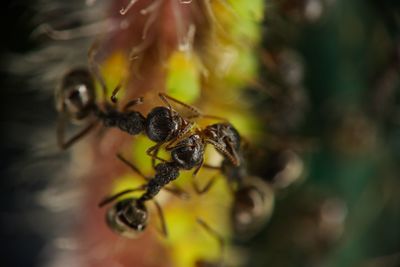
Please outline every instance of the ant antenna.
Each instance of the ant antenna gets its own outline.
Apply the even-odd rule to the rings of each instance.
[[[225,249],[225,242],[222,236],[217,231],[212,228],[203,220],[199,218],[196,218],[196,222],[211,236],[218,241],[220,249],[220,260],[221,264],[223,260],[223,256]]]
[[[159,203],[154,199],[153,198],[153,202],[156,208],[158,215],[160,219],[161,226],[161,230],[160,231],[162,235],[164,235],[165,238],[168,238],[168,230],[167,230],[165,218],[161,207]]]

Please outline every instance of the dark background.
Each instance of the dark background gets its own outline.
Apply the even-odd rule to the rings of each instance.
[[[36,266],[36,262],[44,245],[43,235],[35,231],[30,218],[32,213],[40,210],[35,201],[36,194],[45,187],[44,179],[31,179],[34,175],[27,173],[26,180],[21,174],[21,168],[25,168],[24,164],[29,164],[29,154],[31,150],[27,141],[36,127],[40,128],[45,122],[39,116],[46,116],[50,119],[53,114],[52,109],[52,100],[39,95],[37,88],[30,88],[26,80],[27,76],[12,74],[11,66],[8,62],[11,56],[20,56],[36,48],[37,44],[30,37],[33,27],[32,20],[36,13],[34,9],[35,1],[18,1],[8,0],[2,2],[0,21],[1,33],[2,37],[0,43],[0,59],[1,63],[0,80],[1,95],[0,100],[0,225],[0,266]]]

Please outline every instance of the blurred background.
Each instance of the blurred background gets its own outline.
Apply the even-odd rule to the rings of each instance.
[[[247,240],[236,240],[235,244],[246,249],[249,256],[248,266],[378,266],[400,266],[400,28],[400,2],[387,0],[268,0],[266,5],[259,73],[263,90],[250,84],[246,91],[246,98],[250,99],[265,123],[265,146],[261,152],[262,162],[254,160],[251,166],[252,170],[269,181],[278,182],[279,192],[276,197],[274,214],[260,233]],[[1,22],[2,40],[0,44],[1,53],[0,156],[0,227],[1,239],[0,260],[2,266],[40,266],[48,233],[56,221],[49,212],[38,204],[37,195],[49,185],[48,170],[58,165],[58,157],[38,155],[35,150],[34,138],[45,128],[55,124],[56,114],[53,108],[53,95],[42,93],[32,81],[36,74],[19,75],[13,71],[11,62],[37,49],[39,41],[30,38],[35,25],[32,19],[38,11],[34,1],[8,1],[3,3]]]

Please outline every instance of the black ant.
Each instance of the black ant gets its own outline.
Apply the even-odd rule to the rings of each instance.
[[[152,109],[145,118],[139,111],[130,110],[132,107],[143,102],[143,98],[137,98],[129,101],[120,112],[113,104],[117,103],[116,95],[120,89],[120,84],[115,88],[111,96],[111,100],[112,104],[104,100],[104,107],[103,111],[96,102],[95,90],[93,77],[87,68],[77,68],[65,74],[56,95],[57,107],[60,114],[57,130],[58,144],[62,149],[66,149],[90,131],[100,120],[105,127],[116,127],[131,135],[136,135],[144,132],[149,139],[157,143],[156,145],[148,149],[147,154],[151,155],[155,155],[162,144],[166,143],[171,144],[180,139],[191,130],[195,123],[189,120],[201,117],[219,119],[219,117],[201,114],[199,110],[176,99],[163,93],[159,93],[159,96],[166,106],[158,106]],[[64,140],[64,133],[65,123],[67,119],[74,121],[81,121],[91,116],[95,118],[90,123],[79,132],[67,140]],[[170,100],[190,111],[192,115],[184,117],[173,109]],[[99,78],[100,83],[103,91],[103,98],[106,94],[107,90],[103,79]]]
[[[164,236],[168,235],[165,221],[161,206],[148,192],[149,188],[151,187],[150,183],[151,179],[145,175],[131,163],[119,154],[117,154],[118,159],[124,163],[140,176],[145,179],[148,183],[133,189],[127,189],[109,197],[104,198],[99,204],[99,208],[114,201],[120,197],[129,193],[140,191],[146,191],[138,198],[129,198],[118,201],[107,213],[106,218],[107,223],[112,230],[123,236],[134,238],[146,229],[148,222],[148,212],[145,203],[147,201],[152,200],[156,208],[161,221],[161,232]],[[177,187],[173,188],[164,187],[164,189],[182,198],[188,198],[188,194]],[[168,171],[167,169],[163,169],[164,171]],[[159,187],[158,191],[162,189]]]
[[[193,176],[194,178],[202,166],[214,168],[204,163],[204,154],[206,144],[210,144],[223,156],[225,160],[234,166],[240,166],[240,161],[236,152],[240,144],[240,136],[236,129],[228,122],[223,122],[210,125],[203,130],[197,129],[190,135],[179,140],[176,144],[172,143],[166,146],[166,150],[171,152],[171,160],[167,161],[152,154],[152,159],[157,159],[163,162],[155,166],[156,173],[154,178],[148,181],[148,189],[143,197],[152,198],[160,191],[160,189],[171,181],[176,179],[179,175],[180,170],[190,170],[194,168]],[[213,181],[210,182],[204,189],[200,189],[195,180],[193,179],[193,186],[197,193],[202,194],[210,187]]]
[[[66,149],[77,141],[95,127],[99,120],[103,122],[104,126],[109,127],[117,127],[126,132],[132,135],[138,134],[142,132],[145,119],[139,112],[128,110],[134,105],[142,103],[143,98],[138,98],[128,102],[124,107],[122,111],[118,111],[116,107],[105,101],[103,111],[96,102],[94,80],[89,70],[85,68],[75,68],[66,74],[63,78],[61,84],[56,93],[56,107],[60,114],[57,127],[57,136],[59,148]],[[80,122],[90,117],[93,119],[80,131],[67,140],[64,139],[65,124],[68,119],[74,122]],[[111,98],[114,103],[116,102],[114,93],[118,92],[120,86],[117,86]],[[101,82],[103,90],[103,97],[106,93],[105,82]]]
[[[230,124],[222,123],[224,124],[215,124],[207,127],[205,131],[209,137],[215,141],[214,147],[225,156],[220,166],[206,166],[209,168],[216,169],[220,171],[226,178],[233,195],[233,202],[231,208],[231,222],[234,233],[240,237],[246,237],[250,236],[259,230],[259,229],[270,215],[273,207],[274,192],[267,182],[258,177],[249,175],[247,169],[243,155],[241,140],[240,136],[236,129]],[[216,174],[202,189],[198,189],[197,192],[202,194],[208,191],[216,180],[217,176]]]
[[[271,187],[259,177],[255,176],[248,176],[243,183],[234,190],[234,196],[231,208],[231,224],[236,237],[243,238],[248,238],[257,233],[270,216],[273,209],[274,193]]]
[[[195,167],[194,176],[203,164],[204,151],[206,142],[216,145],[217,151],[230,156],[225,157],[227,161],[234,159],[236,154],[231,155],[230,148],[236,146],[236,138],[239,136],[236,130],[229,123],[211,125],[205,132],[199,132],[191,135],[179,141],[175,146],[168,148],[171,152],[171,161],[167,161],[154,156],[163,161],[155,166],[156,173],[153,178],[145,177],[135,166],[120,155],[116,155],[119,159],[130,167],[134,171],[148,181],[146,184],[138,188],[125,190],[113,196],[107,198],[100,203],[101,206],[113,201],[119,197],[131,192],[140,191],[145,191],[139,198],[132,198],[120,201],[108,212],[107,220],[110,227],[121,233],[128,232],[129,234],[143,231],[148,222],[147,210],[144,204],[146,201],[153,200],[156,205],[163,226],[162,228],[165,236],[167,232],[161,209],[154,198],[168,183],[178,178],[181,169],[189,170]],[[194,183],[196,191],[201,192],[197,185]],[[234,160],[230,164],[238,164],[238,160]],[[230,135],[234,133],[235,138]],[[226,137],[221,138],[222,134]],[[223,141],[228,144],[222,144]]]
[[[140,197],[136,198],[131,197],[116,202],[113,207],[109,209],[106,215],[106,222],[111,229],[121,235],[130,238],[134,238],[136,237],[145,230],[148,224],[149,217],[147,208],[145,204],[146,201]],[[114,201],[120,197],[129,193],[146,190],[147,186],[144,185],[137,188],[125,190],[104,199],[99,203],[99,207],[103,207],[105,205]],[[161,206],[155,199],[152,199],[161,221],[161,232],[164,236],[168,235],[165,221]]]

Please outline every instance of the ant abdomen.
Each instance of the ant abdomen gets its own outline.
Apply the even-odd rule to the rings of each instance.
[[[147,116],[145,127],[146,134],[152,141],[157,142],[161,142],[168,141],[175,137],[180,127],[180,120],[178,116],[171,116],[172,111],[165,107],[162,106],[153,108]]]
[[[200,136],[196,134],[187,137],[181,141],[173,148],[171,152],[171,156],[174,162],[179,165],[180,168],[184,169],[189,170],[197,166],[202,162],[204,154],[204,144]]]
[[[272,214],[274,202],[274,193],[271,187],[259,177],[252,176],[246,178],[246,184],[236,190],[234,194],[234,199],[231,210],[231,221],[233,230],[238,237],[246,238],[251,236],[259,230]]]
[[[129,238],[133,238],[137,237],[140,233],[144,231],[148,224],[148,212],[144,203],[134,198],[128,198],[117,202],[114,206],[109,209],[106,214],[106,221],[109,227],[115,232],[121,235]]]
[[[67,113],[69,117],[76,120],[80,120],[88,116],[92,110],[95,103],[94,81],[90,73],[87,69],[83,68],[77,68],[72,70],[65,75],[57,92],[56,97],[56,104],[58,111]]]

